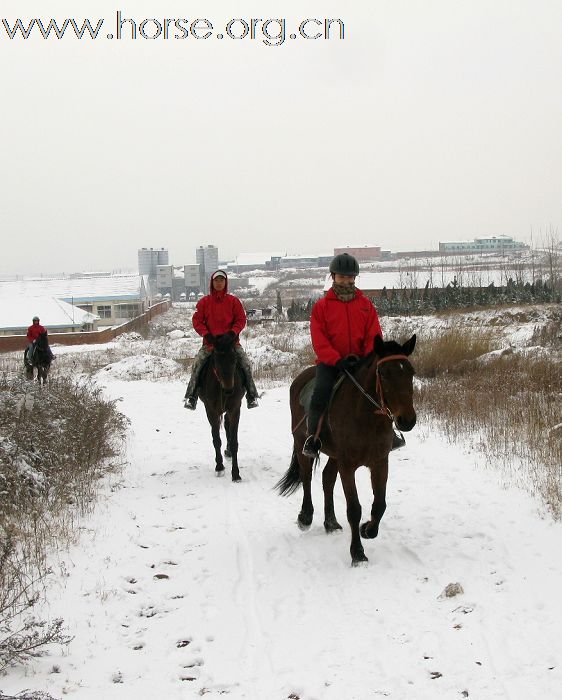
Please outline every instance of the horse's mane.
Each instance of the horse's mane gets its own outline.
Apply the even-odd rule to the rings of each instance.
[[[383,341],[383,351],[381,355],[378,355],[374,349],[369,353],[360,359],[356,366],[356,369],[369,365],[373,362],[375,358],[380,358],[395,354],[400,354],[403,352],[402,345],[392,339],[387,341]]]

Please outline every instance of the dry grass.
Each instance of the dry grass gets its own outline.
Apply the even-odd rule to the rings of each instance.
[[[477,333],[467,333],[466,329],[458,328],[445,331],[441,331],[433,337],[425,339],[417,344],[415,359],[416,370],[419,376],[429,378],[438,377],[444,374],[463,372],[465,367],[477,358],[495,349],[495,335],[493,331],[484,329]]]
[[[303,325],[308,328],[308,324],[298,323],[292,323],[280,321],[250,326],[244,334],[244,343],[254,349],[249,351],[252,359],[254,377],[257,382],[269,384],[284,383],[293,378],[303,369],[308,366],[314,364],[315,358],[307,334],[303,336]],[[255,349],[256,344],[265,347],[265,352],[257,353]]]
[[[554,318],[546,324],[536,326],[531,341],[532,345],[539,345],[543,347],[553,348],[558,350],[562,349],[562,310],[558,317]]]
[[[493,337],[485,333],[462,345],[457,331],[452,331],[421,343],[413,361],[422,380],[416,394],[422,422],[437,424],[452,443],[460,438],[470,438],[485,455],[489,464],[500,467],[509,478],[539,495],[555,518],[562,518],[562,417],[560,399],[562,392],[562,366],[556,354],[520,354],[511,352],[477,361],[477,357],[493,345]]]
[[[49,574],[46,562],[46,553],[61,547],[72,538],[76,516],[87,511],[94,500],[99,479],[110,470],[115,470],[128,420],[117,410],[115,403],[102,398],[101,390],[85,380],[79,381],[57,379],[47,387],[1,376],[0,384],[0,671],[9,665],[21,663],[42,652],[43,645],[56,641],[62,643],[69,640],[62,632],[62,621],[57,620],[47,623],[31,619],[22,620],[23,613],[29,615],[40,598],[45,580]]]

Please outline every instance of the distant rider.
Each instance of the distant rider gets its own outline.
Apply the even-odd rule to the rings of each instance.
[[[33,345],[38,338],[39,338],[40,334],[46,332],[46,329],[40,324],[40,320],[38,316],[34,316],[32,320],[32,325],[28,327],[27,334],[28,345],[27,352],[27,357],[30,362],[32,358]]]
[[[239,343],[238,336],[246,325],[246,315],[240,300],[235,296],[228,293],[228,281],[226,272],[218,270],[211,275],[210,284],[210,293],[198,301],[192,320],[193,327],[199,335],[203,337],[203,344],[193,362],[191,377],[186,390],[184,407],[194,411],[197,403],[197,383],[202,367],[212,351],[219,337],[225,335],[230,336],[235,342],[235,350],[238,355],[239,364],[244,374],[248,409],[258,407],[258,393],[253,380],[249,358]]]

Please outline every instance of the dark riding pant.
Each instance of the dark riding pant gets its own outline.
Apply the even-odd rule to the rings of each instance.
[[[185,398],[195,395],[198,379],[201,371],[206,361],[212,352],[212,349],[204,345],[203,344],[195,357],[192,365],[191,376],[186,389]]]
[[[339,375],[339,370],[334,366],[321,363],[316,366],[316,378],[313,393],[311,399],[307,425],[309,435],[315,435],[320,418],[326,409],[335,383]]]

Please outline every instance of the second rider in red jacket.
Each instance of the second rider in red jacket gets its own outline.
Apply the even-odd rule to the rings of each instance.
[[[222,335],[230,335],[236,340],[235,349],[239,358],[239,364],[244,374],[248,409],[258,406],[258,393],[253,380],[249,359],[238,340],[239,335],[246,325],[246,315],[240,300],[235,296],[228,293],[228,282],[226,272],[218,270],[211,275],[210,284],[210,293],[198,301],[192,320],[193,327],[198,334],[203,337],[203,344],[195,358],[192,367],[192,374],[186,390],[184,407],[195,411],[197,400],[197,381],[202,368],[213,349],[215,339]]]

